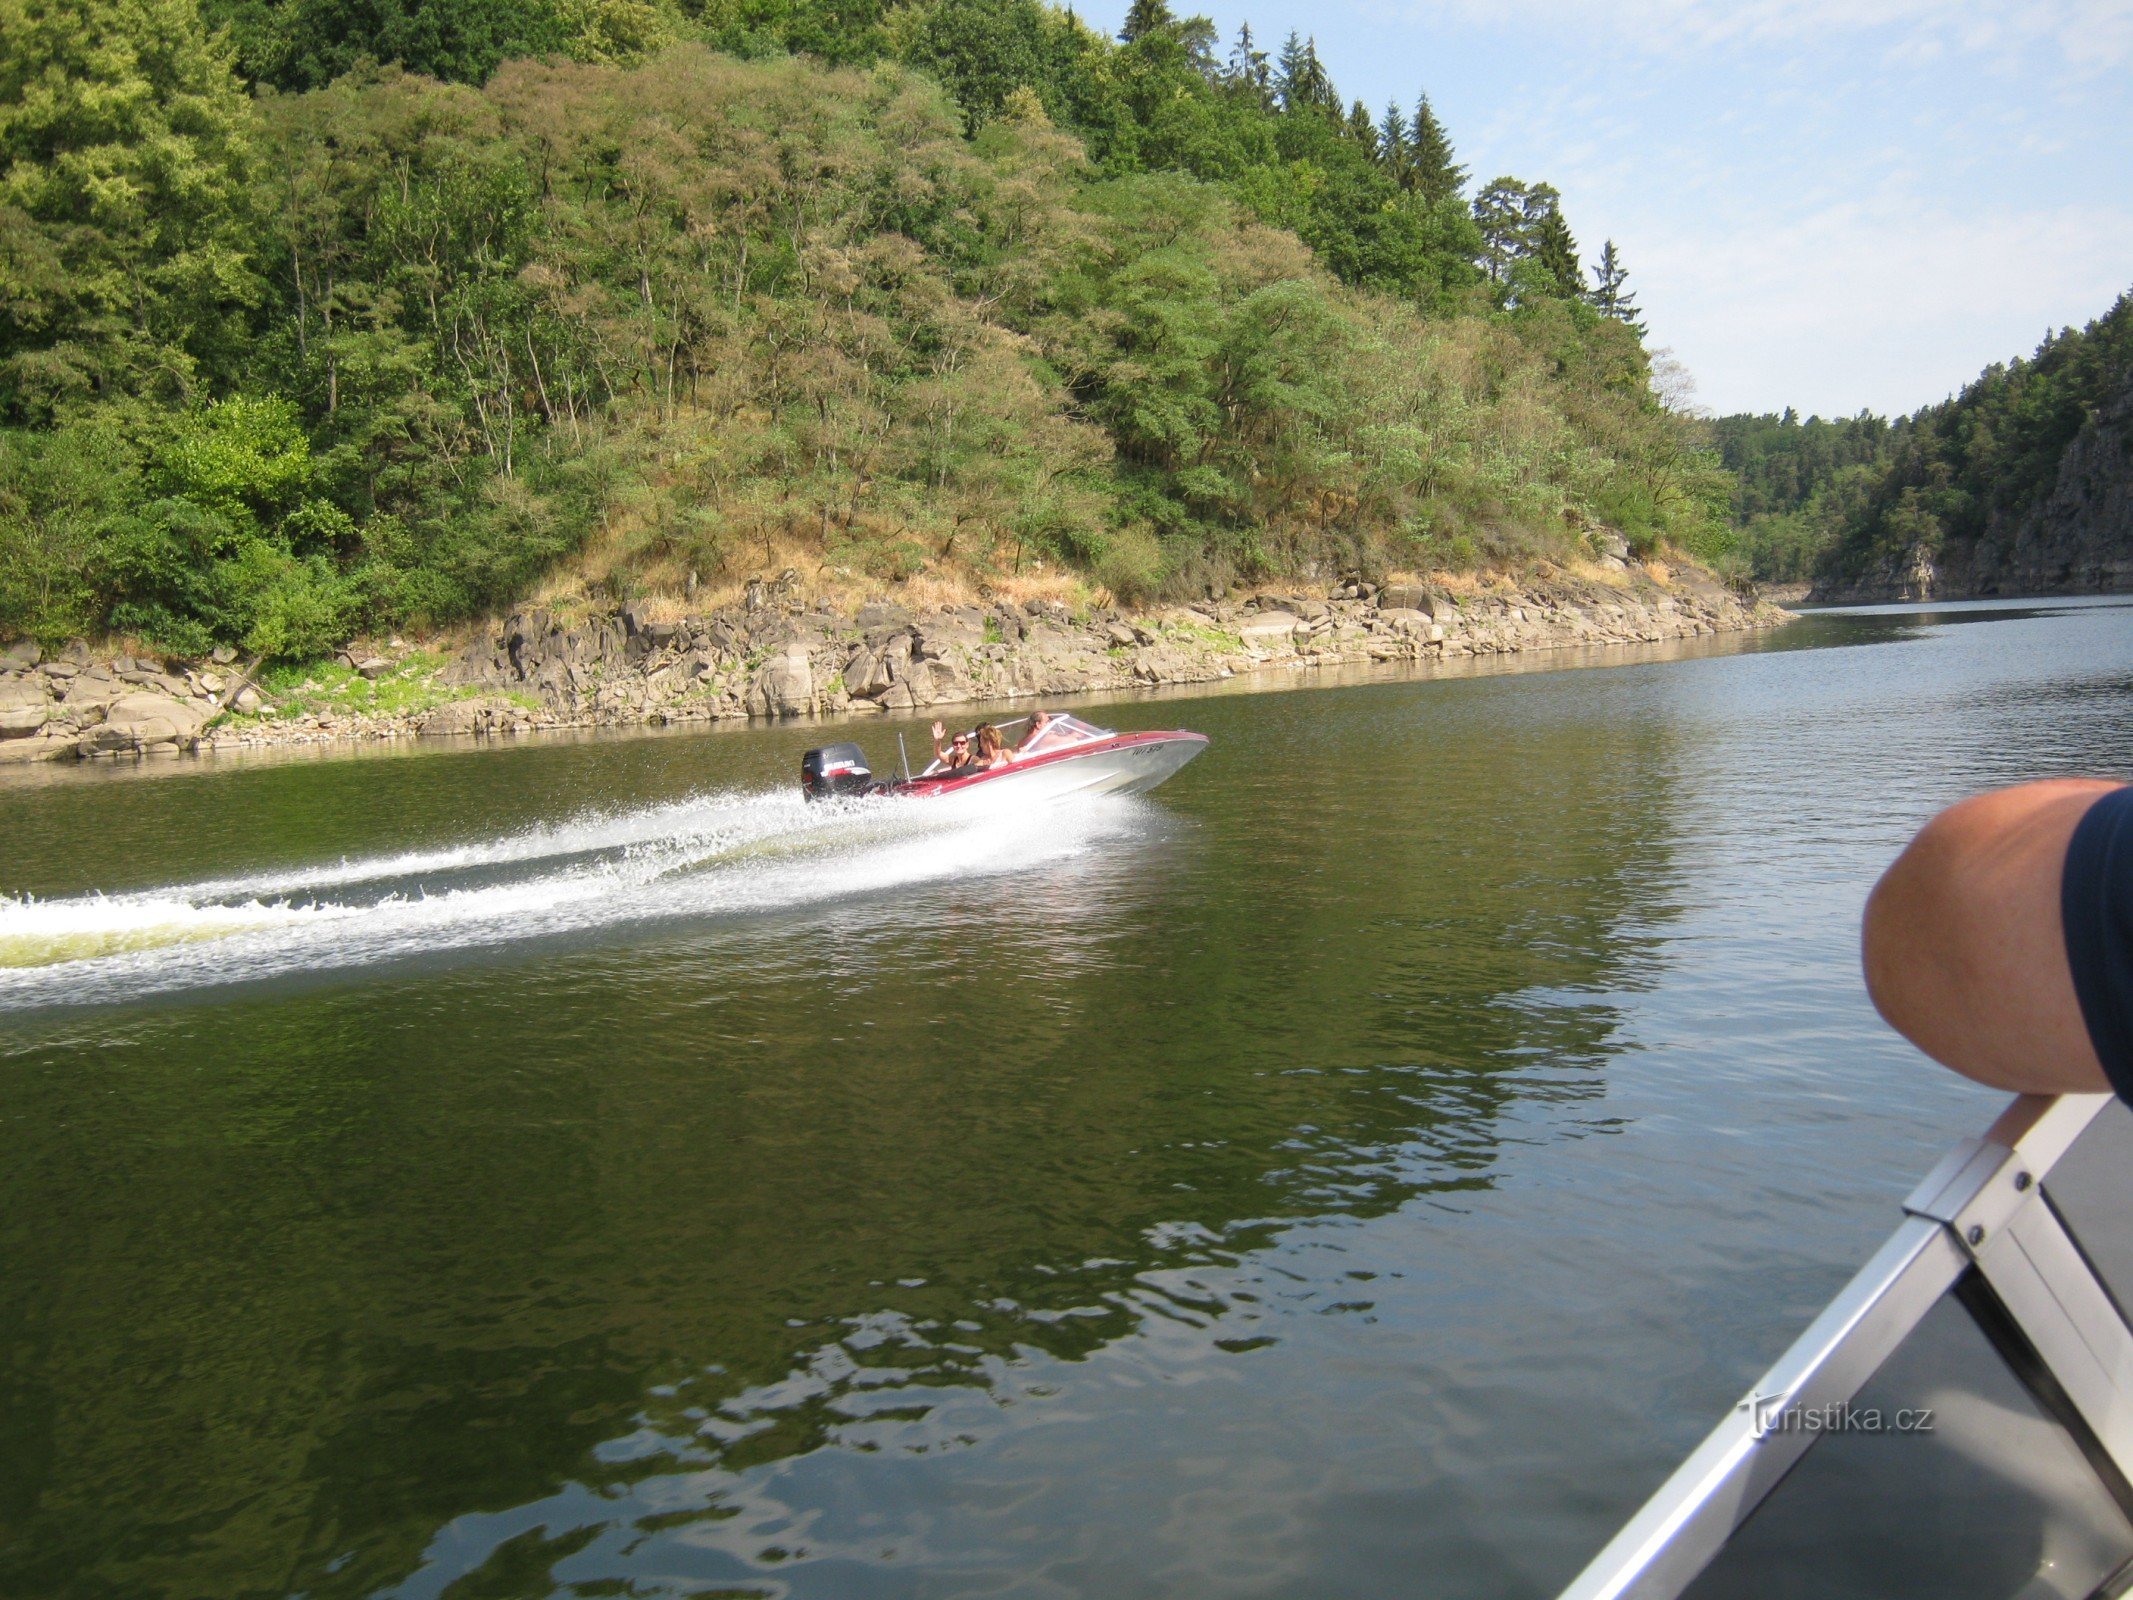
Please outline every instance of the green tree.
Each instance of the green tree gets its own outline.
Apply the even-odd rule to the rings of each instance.
[[[937,0],[924,10],[902,53],[905,60],[939,78],[963,110],[966,129],[973,132],[1000,113],[1014,90],[1043,80],[1045,13],[1038,0]]]
[[[1251,97],[1262,107],[1271,106],[1273,98],[1273,77],[1266,52],[1257,48],[1249,23],[1242,23],[1239,27],[1228,61],[1228,77],[1231,84]]]
[[[1165,0],[1132,0],[1119,32],[1119,42],[1129,44],[1154,32],[1176,29],[1178,21]]]
[[[245,358],[246,311],[259,291],[250,260],[254,115],[223,50],[207,33],[193,0],[0,0],[0,303],[0,417],[40,419],[97,398],[183,398],[239,369]]]
[[[1532,255],[1534,262],[1553,286],[1553,292],[1572,298],[1580,297],[1583,289],[1583,275],[1576,241],[1558,205],[1550,205],[1534,230]]]
[[[1397,102],[1388,102],[1378,132],[1378,147],[1380,156],[1395,184],[1404,190],[1411,188],[1410,175],[1412,153],[1407,122]]]
[[[1456,161],[1452,142],[1435,113],[1427,94],[1419,97],[1409,136],[1410,153],[1406,186],[1416,190],[1431,204],[1459,197],[1468,177],[1467,169]]]
[[[1640,335],[1645,332],[1633,294],[1626,287],[1628,273],[1621,261],[1614,242],[1611,238],[1605,241],[1600,257],[1595,264],[1589,302],[1603,315],[1622,322]]]
[[[1311,112],[1338,114],[1341,100],[1316,52],[1315,39],[1302,38],[1292,29],[1279,52],[1275,76],[1275,90],[1284,111],[1292,114]]]

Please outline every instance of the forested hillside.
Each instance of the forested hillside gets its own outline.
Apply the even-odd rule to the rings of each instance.
[[[1720,417],[1712,428],[1725,464],[1735,475],[1733,513],[1740,530],[1740,556],[1765,582],[1815,581],[1823,594],[1889,597],[2111,589],[2133,582],[2133,294],[2082,329],[2067,329],[2046,339],[2032,358],[1989,368],[1955,398],[1891,422],[1874,416],[1801,422],[1795,415]]]
[[[1282,574],[1568,558],[1603,526],[1712,553],[1722,545],[1727,479],[1691,424],[1660,405],[1613,248],[1588,276],[1553,189],[1504,177],[1473,192],[1431,107],[1345,108],[1309,41],[1218,51],[1209,25],[1143,2],[1115,41],[1034,0],[943,0],[899,6],[591,0],[207,0],[0,0],[0,635],[118,632],[182,652],[222,643],[301,657],[367,628],[428,626],[500,607],[541,585],[553,596],[686,595],[794,564],[820,585],[884,586],[923,572],[978,583],[1048,563],[1126,600]]]
[[[1912,594],[2026,593],[2122,588],[2133,575],[2133,293],[2083,329],[2068,329],[2046,340],[2031,359],[1990,368],[1951,401],[1919,412],[1893,440],[1887,464],[1843,509],[1818,575],[1829,592]]]
[[[1892,423],[1866,412],[1851,418],[1801,418],[1790,408],[1782,414],[1721,416],[1713,421],[1710,429],[1724,466],[1734,475],[1731,515],[1739,533],[1737,557],[1759,581],[1786,584],[1810,582],[1839,525],[1885,465],[1893,444],[1908,429],[1908,418]]]

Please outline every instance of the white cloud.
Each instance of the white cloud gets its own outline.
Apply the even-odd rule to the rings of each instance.
[[[2083,207],[1913,216],[1895,231],[1882,207],[1845,202],[1788,223],[1684,219],[1680,228],[1641,234],[1629,259],[1658,344],[1670,346],[1699,379],[1701,402],[1714,411],[1775,410],[1792,403],[1804,412],[1907,411],[1947,396],[1992,362],[2028,355],[2049,330],[2097,316],[2133,284],[2133,217]]]

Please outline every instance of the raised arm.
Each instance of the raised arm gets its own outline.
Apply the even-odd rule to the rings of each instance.
[[[2119,785],[2095,780],[2064,780],[2029,784],[1964,800],[1931,820],[1880,879],[1867,904],[1862,937],[1866,985],[1880,1013],[1924,1052],[1958,1072],[1994,1087],[2023,1092],[2103,1091],[2110,1088],[2076,993],[2062,913],[2062,883],[2071,839],[2090,806]]]

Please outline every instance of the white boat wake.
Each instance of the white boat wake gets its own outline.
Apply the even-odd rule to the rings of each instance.
[[[1127,831],[1142,813],[1135,801],[1105,800],[1039,807],[875,800],[810,806],[791,793],[722,793],[628,811],[595,814],[464,844],[121,894],[45,900],[0,898],[0,1011],[109,1001],[294,973],[374,965],[413,956],[648,922],[742,916],[1070,860]]]

